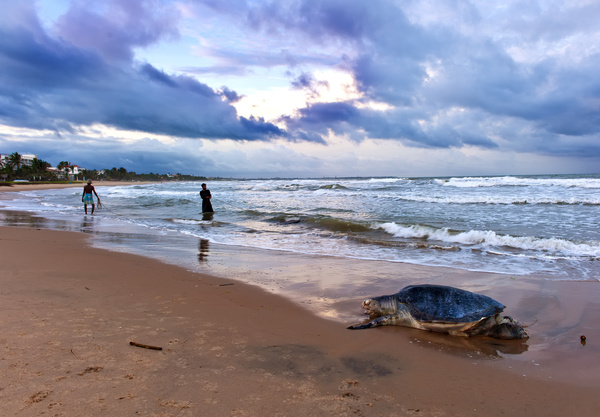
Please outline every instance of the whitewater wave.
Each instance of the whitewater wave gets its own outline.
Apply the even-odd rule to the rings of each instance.
[[[455,177],[448,179],[437,179],[436,182],[445,186],[464,188],[492,187],[505,186],[555,186],[569,188],[575,187],[589,189],[600,189],[600,178],[595,178],[591,177],[585,178],[526,178],[510,176],[502,177]]]
[[[490,196],[447,196],[443,197],[415,196],[406,195],[400,196],[391,195],[390,198],[396,198],[399,200],[422,203],[457,204],[480,204],[503,205],[524,205],[528,204],[535,205],[600,205],[600,196],[587,198],[562,198],[540,197],[530,197],[526,199],[522,197],[489,195]]]
[[[168,220],[174,223],[188,225],[198,225],[205,224],[208,222],[205,220],[187,219],[183,219],[173,218]]]
[[[159,190],[147,188],[146,189],[128,190],[110,189],[106,190],[102,189],[102,195],[113,197],[117,197],[125,199],[137,199],[141,197],[152,198],[169,198],[174,199],[199,197],[199,191],[173,190]]]
[[[521,250],[544,252],[574,257],[600,258],[600,242],[596,241],[580,242],[575,242],[563,239],[549,238],[538,238],[529,236],[519,237],[507,235],[500,235],[493,231],[486,231],[472,230],[464,232],[453,231],[448,228],[437,228],[421,225],[402,226],[395,223],[385,223],[377,226],[395,237],[415,239],[424,239],[459,244],[467,246],[478,245],[485,247],[506,247]]]
[[[55,210],[64,211],[73,210],[76,208],[71,205],[57,204],[42,202],[40,204],[41,206],[49,209],[50,210]]]
[[[366,182],[373,183],[378,183],[382,182],[387,183],[394,183],[408,180],[405,178],[371,178]]]

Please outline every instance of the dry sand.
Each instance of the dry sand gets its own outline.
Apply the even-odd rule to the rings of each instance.
[[[508,369],[507,363],[520,363],[489,353],[481,360],[463,344],[467,339],[435,335],[410,329],[384,328],[367,331],[348,331],[340,323],[319,318],[289,301],[253,286],[196,273],[138,256],[90,248],[83,234],[39,229],[2,227],[0,231],[0,373],[0,416],[361,416],[595,416],[600,405],[598,386],[544,379],[544,375],[524,376],[522,369]],[[522,342],[490,342],[489,349],[519,349]],[[161,351],[130,346],[130,341],[162,347]]]

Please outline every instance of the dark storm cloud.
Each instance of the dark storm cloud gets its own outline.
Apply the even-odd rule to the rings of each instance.
[[[89,18],[95,33],[73,44],[64,38],[50,36],[41,25],[30,2],[19,3],[10,7],[0,23],[0,123],[15,126],[62,131],[72,131],[72,126],[99,123],[124,129],[194,138],[253,140],[262,140],[277,136],[285,136],[285,132],[261,119],[238,118],[235,108],[221,98],[221,94],[192,77],[169,75],[148,63],[141,64],[130,61],[132,47],[154,41],[164,33],[173,33],[173,28],[164,22],[148,17],[149,12],[140,13],[141,1],[109,2],[110,9],[118,9],[117,24],[99,17],[94,20],[91,12],[80,9],[84,3],[76,3],[74,9],[60,19],[59,32],[73,40]],[[144,24],[135,22],[134,13],[150,20]],[[96,31],[113,34],[108,39],[104,38]],[[228,97],[234,97],[235,92],[228,91]]]
[[[297,0],[299,1],[236,2],[235,18],[255,30],[270,36],[304,36],[305,41],[317,45],[340,45],[343,62],[337,65],[351,71],[359,89],[365,98],[389,105],[395,109],[376,116],[357,103],[333,103],[299,109],[299,118],[286,119],[289,128],[323,135],[327,132],[343,133],[356,140],[368,137],[396,139],[415,146],[448,147],[472,146],[494,148],[502,141],[516,150],[562,155],[571,144],[570,154],[600,156],[597,143],[600,133],[600,77],[600,56],[591,45],[584,45],[577,37],[599,38],[600,5],[594,3],[582,4],[566,2],[510,2],[505,7],[472,3],[468,1],[440,2],[427,9],[429,3],[380,1],[373,3],[338,0]],[[516,60],[509,51],[525,47],[523,54],[539,53],[539,59]],[[413,17],[419,13],[435,15],[439,6],[448,20],[424,18],[423,23]],[[291,80],[292,86],[310,89],[310,80],[301,77]],[[229,10],[227,1],[220,1],[218,7],[223,12]],[[478,123],[475,114],[488,124]],[[518,130],[510,132],[505,127],[510,126]],[[197,2],[215,6],[215,2]]]
[[[347,122],[356,119],[359,114],[358,109],[351,104],[335,102],[337,103],[317,103],[306,108],[300,110],[301,116],[305,123],[308,123],[316,126],[321,125],[326,127],[336,123]]]
[[[425,129],[419,124],[417,120],[425,119],[427,115],[411,108],[400,112],[396,110],[384,112],[358,108],[351,102],[343,103],[320,103],[312,105],[299,111],[300,117],[286,120],[288,126],[297,130],[306,129],[326,137],[330,131],[339,135],[344,135],[355,141],[360,141],[370,137],[384,139],[400,140],[411,146],[429,148],[442,148],[459,147],[467,145],[490,149],[496,148],[497,144],[485,136],[472,131],[471,127],[476,126],[476,121],[470,121],[466,129],[458,123],[454,124],[441,124]]]
[[[173,10],[155,3],[153,7],[148,7],[147,1],[139,0],[104,0],[100,2],[93,0],[74,0],[67,12],[59,18],[55,27],[56,33],[63,40],[82,49],[94,51],[101,55],[106,60],[121,60],[130,61],[133,57],[133,48],[150,45],[162,39],[178,37],[177,22],[177,15]]]
[[[299,75],[296,79],[292,81],[292,86],[298,89],[306,88],[307,89],[312,89],[314,84],[315,80],[312,74],[304,72],[303,73]]]
[[[219,66],[181,68],[186,75],[168,74],[151,63],[133,62],[134,50],[178,37],[179,16],[172,2],[134,0],[76,1],[51,29],[39,23],[33,1],[8,2],[0,18],[0,123],[16,126],[52,129],[59,133],[73,131],[74,126],[100,123],[120,128],[192,138],[266,140],[276,137],[324,143],[332,132],[359,142],[368,138],[400,141],[409,146],[431,148],[473,147],[558,155],[599,156],[600,114],[600,54],[598,50],[600,7],[597,3],[508,1],[504,4],[459,0],[434,2],[381,0],[376,2],[333,0],[248,1],[240,0],[191,0],[182,2],[220,16],[212,22],[227,23],[248,36],[273,41],[268,47],[261,44],[209,43],[198,47],[205,56],[215,59]],[[247,75],[258,69],[269,69],[286,67],[291,87],[316,94],[318,69],[340,69],[351,73],[362,98],[337,102],[310,104],[281,119],[286,131],[258,117],[240,118],[232,105],[241,95],[224,85],[218,92],[190,75],[210,74]]]
[[[233,103],[240,101],[243,97],[244,96],[239,95],[236,91],[230,90],[227,86],[223,86],[219,92],[223,98],[224,97],[228,102]]]

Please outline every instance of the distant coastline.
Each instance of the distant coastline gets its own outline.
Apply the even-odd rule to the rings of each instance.
[[[55,182],[20,182],[16,183],[12,182],[0,182],[0,192],[4,191],[7,192],[16,192],[32,190],[57,189],[64,188],[82,187],[85,183],[84,181],[57,181]],[[150,184],[155,182],[149,181],[95,181],[92,183],[96,186],[116,186],[137,185]]]

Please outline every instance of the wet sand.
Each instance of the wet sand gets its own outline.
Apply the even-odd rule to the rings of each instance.
[[[402,328],[383,328],[352,332],[337,320],[327,320],[294,303],[255,286],[192,271],[139,256],[91,248],[86,234],[17,227],[0,227],[0,347],[0,414],[17,416],[128,415],[166,416],[229,415],[252,416],[350,416],[472,416],[529,415],[533,416],[596,415],[600,405],[598,367],[598,282],[566,283],[513,279],[511,285],[500,285],[498,299],[511,298],[511,314],[539,318],[531,328],[532,338],[526,342],[450,337]],[[444,275],[449,281],[465,279],[462,270],[451,274],[442,269],[395,264],[396,271],[424,280]],[[312,263],[323,269],[341,273],[330,259],[314,257]],[[238,257],[237,264],[243,264],[245,253],[229,247],[218,256]],[[588,343],[582,347],[577,332],[587,328]],[[130,345],[130,341],[162,347],[160,351]],[[262,255],[264,265],[284,261]],[[312,268],[304,268],[308,278]]]
[[[85,184],[84,182],[75,182],[71,183],[57,184],[50,183],[46,184],[42,183],[18,183],[7,186],[0,186],[0,191],[19,192],[21,191],[53,189],[81,187],[82,189]],[[148,184],[148,182],[138,182],[116,181],[93,181],[92,185],[97,186],[112,186],[135,185]]]

